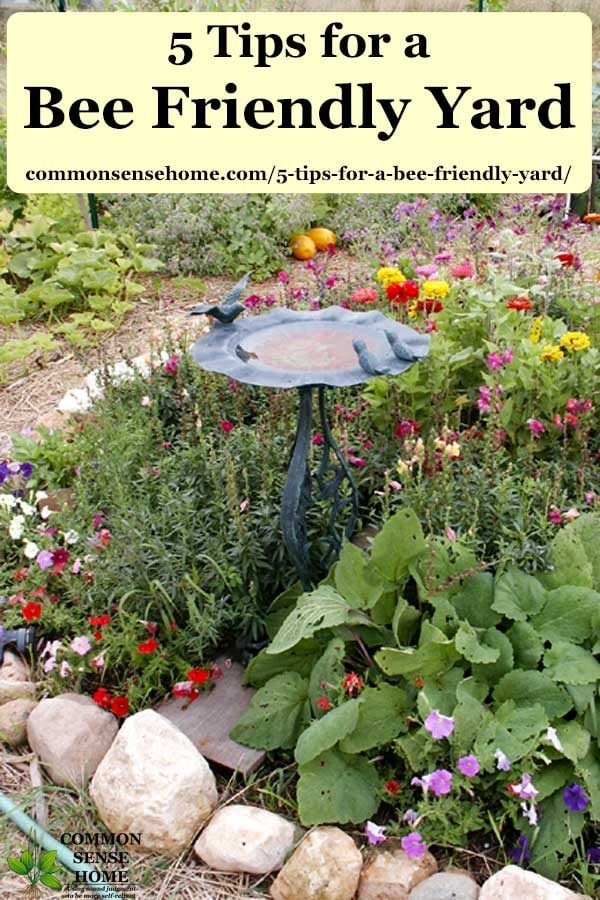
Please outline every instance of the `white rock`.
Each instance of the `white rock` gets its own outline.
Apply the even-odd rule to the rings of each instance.
[[[353,900],[358,885],[362,863],[362,856],[351,837],[337,827],[319,827],[308,834],[296,849],[271,886],[270,893],[273,900]]]
[[[207,762],[186,736],[173,724],[153,710],[145,710],[126,719],[115,741],[97,769],[90,788],[90,794],[104,823],[112,833],[124,832],[141,834],[141,850],[175,856],[188,845],[216,806],[217,790],[214,776]]]
[[[400,848],[392,850],[377,850],[372,858],[365,866],[361,875],[358,900],[407,900],[412,889],[437,871],[437,864],[433,856],[428,852],[417,858],[410,857]]]
[[[194,847],[195,854],[211,868],[222,871],[245,872],[257,875],[264,874],[280,869],[300,836],[299,828],[281,816],[260,808],[233,804],[218,810],[202,832]]]
[[[18,655],[6,649],[3,662],[0,668],[0,704],[19,699],[33,699],[35,695],[35,686],[30,680],[30,670],[28,664]]]
[[[476,900],[479,896],[479,888],[477,884],[468,872],[456,870],[447,870],[428,877],[410,892],[408,900]]]
[[[26,729],[27,721],[30,714],[36,705],[35,701],[30,699],[16,699],[0,705],[0,742],[4,743],[11,747],[16,747],[26,742]]]
[[[73,388],[65,393],[59,402],[57,406],[58,411],[62,413],[75,413],[86,412],[92,406],[92,399],[89,392],[86,388]]]
[[[30,714],[27,724],[27,736],[29,744],[45,766],[51,779],[57,784],[83,787],[93,774],[114,740],[118,730],[117,721],[112,714],[100,708],[90,697],[73,693],[67,693],[42,700]]]
[[[578,897],[581,899],[582,895],[575,893],[535,873],[510,864],[498,872],[485,882],[480,891],[479,900],[526,900],[568,900]]]

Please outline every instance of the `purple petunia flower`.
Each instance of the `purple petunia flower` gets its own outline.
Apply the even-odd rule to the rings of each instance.
[[[494,753],[497,762],[496,766],[497,770],[506,771],[510,771],[511,765],[510,761],[508,758],[501,750],[497,748]]]
[[[424,855],[427,850],[427,845],[423,840],[422,836],[417,832],[412,832],[401,839],[401,846],[403,851],[411,858],[419,858]]]
[[[39,568],[43,570],[50,568],[53,564],[53,555],[51,551],[45,550],[39,552],[36,558],[36,562]]]
[[[386,841],[385,828],[367,820],[364,830],[369,844],[373,846]]]
[[[525,835],[521,834],[519,837],[515,846],[508,854],[511,859],[518,865],[523,866],[529,862],[531,855],[529,848],[529,840]]]
[[[600,847],[592,847],[587,849],[586,853],[586,857],[588,861],[592,864],[600,864]]]
[[[27,480],[30,478],[33,472],[33,465],[29,462],[24,462],[20,464],[20,475]]]
[[[440,714],[437,710],[433,710],[428,716],[424,723],[425,729],[430,732],[433,738],[437,740],[449,737],[454,728],[454,719]]]
[[[577,783],[573,783],[565,788],[563,792],[563,799],[566,806],[571,812],[582,812],[589,806],[589,797],[581,786]]]
[[[467,755],[458,759],[457,766],[462,775],[469,777],[474,777],[478,775],[480,771],[480,764],[476,757],[472,755]]]
[[[417,785],[421,787],[426,794],[430,789],[435,796],[442,796],[450,793],[452,786],[452,773],[444,769],[436,770],[423,776],[423,778],[414,777],[411,781],[411,785]]]

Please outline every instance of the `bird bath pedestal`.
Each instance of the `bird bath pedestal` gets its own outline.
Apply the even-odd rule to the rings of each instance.
[[[306,515],[312,501],[312,483],[309,463],[312,431],[313,393],[316,389],[322,438],[321,459],[315,477],[319,497],[331,503],[323,564],[328,567],[337,557],[344,538],[352,536],[358,513],[358,491],[347,461],[331,435],[326,408],[326,388],[357,385],[375,376],[364,369],[352,343],[363,341],[369,354],[387,374],[401,374],[419,359],[427,355],[429,338],[377,312],[359,313],[335,306],[320,311],[302,312],[282,308],[259,316],[243,317],[229,324],[217,324],[191,347],[191,355],[204,369],[221,373],[246,384],[284,389],[295,388],[299,390],[299,413],[295,438],[281,505],[281,521],[284,543],[306,591],[313,586],[306,520]],[[394,336],[408,359],[395,354],[389,342]],[[345,515],[345,525],[337,524],[342,511]]]

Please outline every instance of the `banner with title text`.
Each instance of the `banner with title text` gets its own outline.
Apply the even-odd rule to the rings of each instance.
[[[216,14],[206,13],[67,13],[17,13],[8,24],[8,181],[13,190],[23,192],[324,192],[577,192],[586,190],[591,180],[591,21],[581,13],[509,13],[482,15],[459,13],[266,13]],[[95,48],[109,48],[100,56]]]

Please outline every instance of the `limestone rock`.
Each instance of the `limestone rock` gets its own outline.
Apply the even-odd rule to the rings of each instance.
[[[577,894],[535,873],[510,864],[498,872],[485,882],[480,891],[479,900],[533,900],[570,900],[577,897],[582,898],[583,895]]]
[[[280,869],[300,836],[299,828],[281,816],[260,808],[233,804],[219,810],[202,832],[194,847],[194,851],[208,866],[221,871],[245,872],[257,875],[264,874]]]
[[[73,693],[67,693],[42,700],[30,714],[27,724],[27,735],[30,746],[45,766],[50,777],[56,784],[83,787],[93,774],[114,740],[118,730],[117,720],[112,714],[100,708],[90,697]]]
[[[16,699],[33,699],[35,695],[35,686],[30,679],[30,670],[28,664],[18,655],[6,650],[4,654],[4,659],[0,669],[0,705]]]
[[[437,873],[424,880],[409,893],[409,900],[476,900],[479,896],[479,887],[472,877],[467,872],[449,869],[441,873]]]
[[[336,827],[318,827],[305,837],[283,868],[270,888],[270,893],[273,900],[351,900],[354,896],[358,885],[362,863],[362,856],[351,837]]]
[[[217,789],[214,776],[207,762],[186,736],[170,722],[152,710],[145,710],[126,719],[116,739],[100,764],[91,784],[90,793],[107,828],[113,833],[124,832],[141,834],[141,850],[174,856],[187,846],[217,804]]]
[[[437,864],[433,856],[427,852],[422,856],[416,859],[409,856],[401,849],[380,850],[375,853],[371,861],[367,863],[361,875],[358,900],[407,900],[412,889],[437,871]]]
[[[17,747],[26,742],[27,732],[27,719],[32,711],[36,706],[36,702],[30,699],[14,699],[0,706],[0,742],[4,743],[11,747]]]

